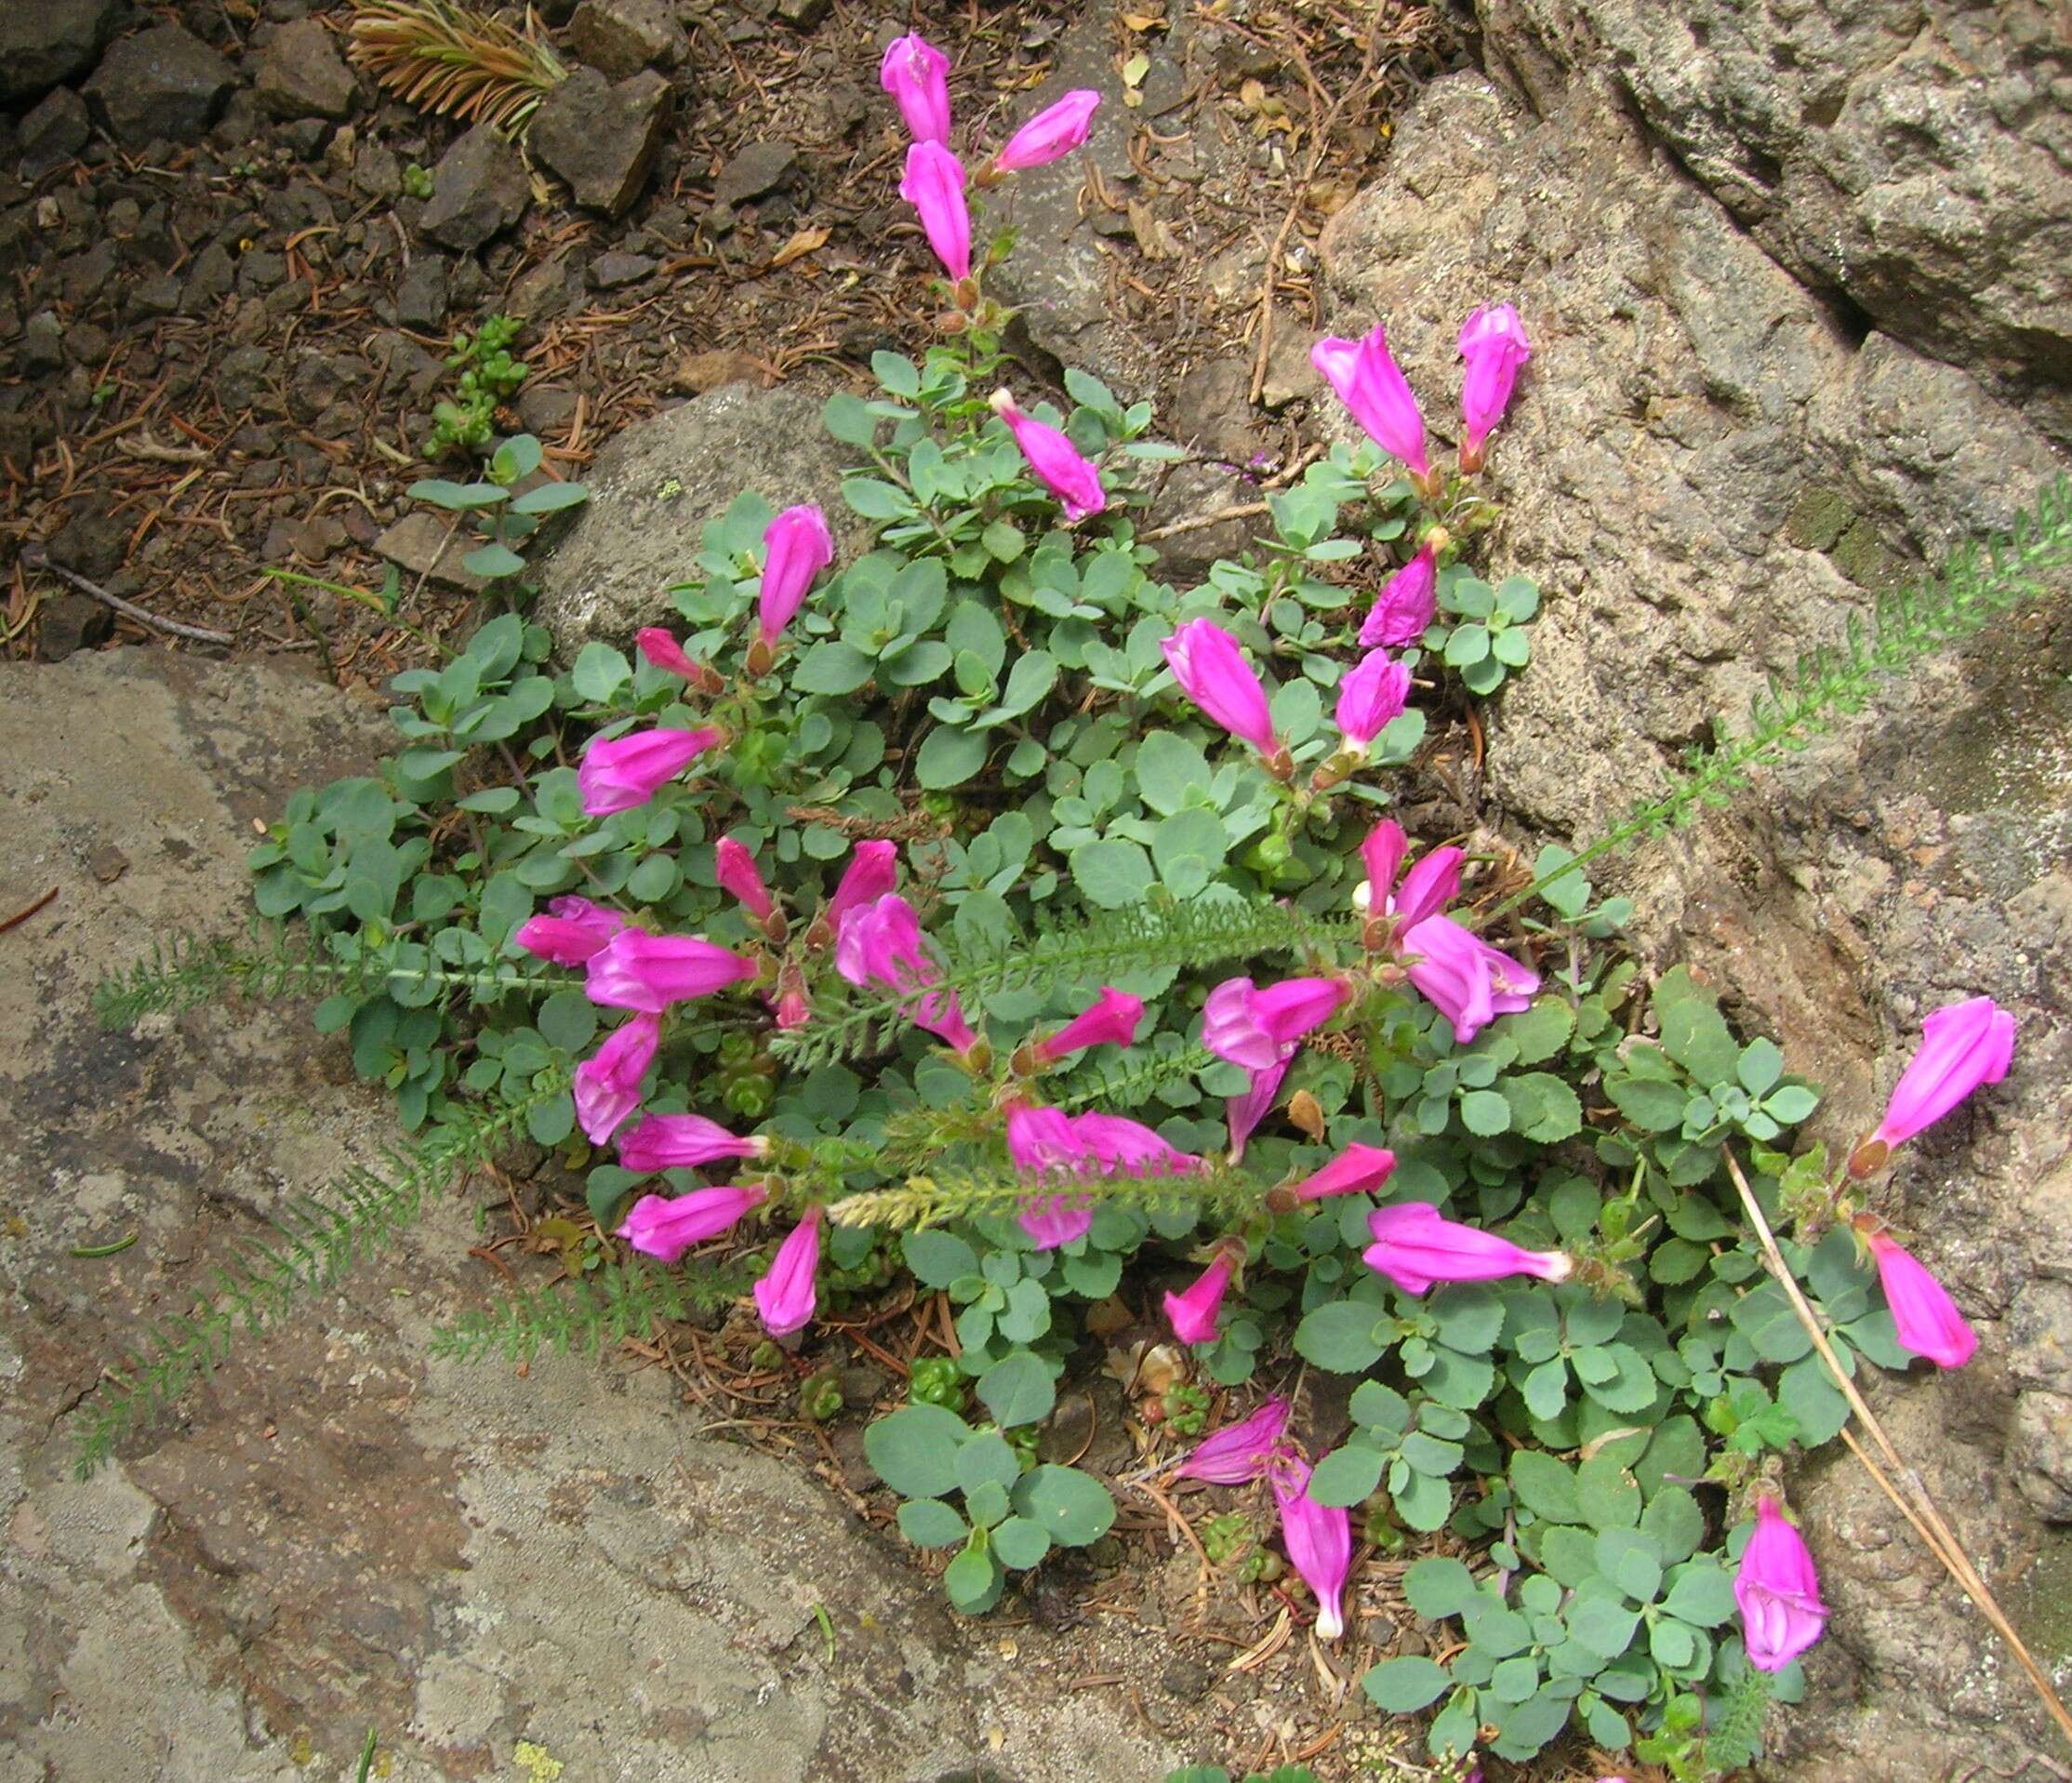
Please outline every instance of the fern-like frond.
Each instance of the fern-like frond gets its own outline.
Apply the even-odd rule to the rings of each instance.
[[[373,73],[379,84],[422,110],[472,122],[488,122],[511,137],[522,133],[544,95],[567,77],[567,71],[538,33],[528,6],[523,28],[512,26],[502,14],[445,0],[353,0],[349,43],[352,59]]]
[[[519,1290],[491,1309],[469,1311],[431,1334],[430,1351],[435,1356],[472,1362],[493,1352],[512,1363],[524,1363],[542,1349],[600,1352],[624,1338],[646,1337],[657,1321],[684,1319],[693,1311],[715,1311],[750,1291],[750,1272],[734,1266],[664,1271],[644,1265],[606,1264],[591,1275],[549,1287]]]
[[[84,1480],[105,1463],[119,1440],[169,1404],[228,1357],[240,1331],[260,1336],[310,1297],[336,1285],[353,1267],[389,1245],[419,1217],[431,1198],[521,1136],[529,1112],[566,1089],[566,1080],[543,1074],[525,1098],[484,1104],[440,1126],[417,1148],[390,1154],[387,1175],[358,1167],[351,1168],[317,1194],[300,1196],[273,1217],[271,1240],[245,1245],[230,1262],[218,1266],[192,1311],[153,1326],[147,1353],[111,1369],[83,1412],[76,1438],[75,1475]]]
[[[1205,1048],[1194,1044],[1162,1053],[1141,1049],[1116,1061],[1096,1051],[1061,1084],[1053,1099],[1056,1106],[1070,1111],[1095,1107],[1106,1111],[1138,1106],[1167,1085],[1186,1081],[1218,1062]]]
[[[910,1176],[901,1186],[856,1193],[832,1204],[828,1210],[836,1224],[909,1229],[938,1225],[956,1218],[1013,1213],[1031,1199],[1051,1198],[1128,1204],[1147,1211],[1192,1208],[1232,1220],[1256,1208],[1275,1183],[1240,1168],[1218,1164],[1201,1174],[1113,1175],[1079,1176],[1055,1172],[1036,1180],[1005,1167],[952,1164]]]

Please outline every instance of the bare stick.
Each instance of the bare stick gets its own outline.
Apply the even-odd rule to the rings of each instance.
[[[33,540],[20,548],[20,560],[27,569],[52,574],[80,592],[96,598],[117,612],[147,627],[195,642],[228,646],[236,641],[228,633],[165,619],[103,589],[86,578],[50,559],[44,544]]]
[[[2068,1739],[2072,1741],[2072,1720],[2045,1672],[2021,1640],[1938,1510],[1918,1474],[1903,1458],[1840,1363],[1821,1325],[1785,1261],[1762,1210],[1732,1151],[1721,1151],[1744,1209],[1756,1231],[1771,1272],[1778,1281],[1839,1390],[1916,1501],[1908,1518],[1932,1550],[2014,1653],[2050,1714]],[[1899,1503],[1898,1492],[1873,1469],[1873,1478]],[[1852,1441],[1851,1447],[1868,1463],[1860,1447]]]

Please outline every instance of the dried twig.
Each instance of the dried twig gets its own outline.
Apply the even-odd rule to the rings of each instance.
[[[228,633],[165,619],[103,589],[83,576],[50,559],[45,546],[33,540],[22,546],[19,558],[30,571],[45,571],[143,625],[194,642],[229,646],[235,642]]]

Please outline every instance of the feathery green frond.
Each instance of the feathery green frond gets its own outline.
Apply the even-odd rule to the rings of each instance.
[[[429,1349],[434,1356],[472,1362],[493,1352],[512,1363],[525,1363],[544,1347],[564,1353],[579,1350],[600,1352],[623,1338],[646,1337],[657,1320],[683,1320],[693,1311],[714,1311],[749,1292],[753,1281],[748,1271],[731,1267],[666,1271],[645,1265],[605,1264],[592,1275],[538,1289],[521,1289],[493,1308],[469,1311],[432,1333]]]

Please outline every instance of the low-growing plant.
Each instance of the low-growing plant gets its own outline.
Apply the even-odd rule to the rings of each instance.
[[[514,318],[494,313],[472,335],[465,331],[455,334],[445,365],[457,374],[453,396],[436,401],[425,451],[432,459],[460,454],[480,456],[487,452],[494,435],[498,407],[516,394],[530,368],[510,352],[524,326]]]
[[[443,479],[423,479],[412,484],[406,493],[414,499],[465,517],[480,542],[463,555],[460,567],[488,582],[507,581],[523,575],[526,566],[521,549],[552,515],[565,512],[588,500],[588,488],[577,482],[537,479],[544,451],[536,436],[522,434],[502,441],[487,458],[479,479],[464,485]]]

